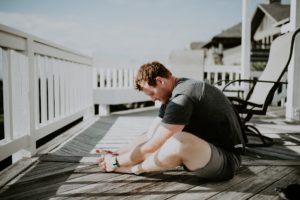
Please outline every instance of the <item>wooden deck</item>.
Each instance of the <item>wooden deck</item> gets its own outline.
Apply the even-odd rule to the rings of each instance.
[[[291,183],[300,183],[300,124],[286,123],[282,117],[282,110],[272,110],[267,117],[253,119],[258,128],[265,134],[276,139],[276,144],[268,148],[256,148],[248,149],[247,156],[244,156],[243,165],[236,176],[231,181],[217,182],[208,182],[195,177],[179,168],[172,171],[161,173],[152,173],[139,176],[114,173],[100,173],[96,163],[97,157],[94,152],[97,147],[115,149],[129,142],[136,136],[146,131],[150,123],[156,114],[157,110],[150,110],[142,112],[117,114],[102,118],[91,125],[84,123],[78,125],[40,148],[37,157],[24,159],[0,173],[0,199],[122,199],[252,199],[277,199],[274,189],[278,187],[284,187]]]

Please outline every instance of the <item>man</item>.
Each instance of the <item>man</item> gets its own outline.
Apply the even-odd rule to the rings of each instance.
[[[115,152],[111,152],[100,150],[98,152],[107,154],[100,161],[99,165],[102,170],[109,172],[113,171],[118,172],[140,174],[145,172],[171,170],[179,166],[202,178],[212,180],[227,180],[233,177],[240,165],[241,161],[239,153],[243,148],[243,144],[239,122],[231,104],[221,91],[211,85],[198,81],[173,76],[172,73],[159,62],[153,62],[142,65],[138,72],[136,79],[136,88],[152,98],[153,101],[159,100],[162,104],[159,111],[159,115],[154,121],[146,135],[143,135],[133,143],[122,148]]]

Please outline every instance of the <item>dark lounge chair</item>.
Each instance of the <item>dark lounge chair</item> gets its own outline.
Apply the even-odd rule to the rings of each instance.
[[[252,147],[254,146],[259,147],[266,146],[270,146],[274,144],[273,140],[269,137],[263,136],[257,128],[249,123],[249,122],[253,115],[265,115],[267,111],[268,107],[271,103],[275,92],[282,84],[287,84],[287,82],[283,82],[281,81],[284,74],[288,69],[288,68],[292,55],[295,39],[300,40],[299,34],[300,29],[296,30],[297,31],[287,33],[278,37],[273,41],[271,45],[269,57],[266,67],[261,75],[258,80],[235,80],[227,83],[223,89],[223,92],[226,92],[226,88],[232,84],[236,82],[249,84],[251,87],[245,99],[242,99],[238,97],[228,97],[234,106],[237,112],[240,116],[242,126],[244,131],[243,136],[247,147]],[[251,142],[249,139],[251,136],[260,138],[261,142]]]

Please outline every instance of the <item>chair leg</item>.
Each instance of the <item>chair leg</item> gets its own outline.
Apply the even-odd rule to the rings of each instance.
[[[245,129],[246,137],[247,135],[250,136],[259,137],[261,139],[262,143],[250,143],[248,138],[247,137],[246,145],[246,146],[251,147],[265,147],[272,146],[274,143],[273,139],[263,135],[261,133],[255,126],[249,124],[245,124]]]

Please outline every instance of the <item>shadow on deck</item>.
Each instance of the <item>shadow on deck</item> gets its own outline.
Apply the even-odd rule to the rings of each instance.
[[[2,187],[0,191],[0,199],[122,199],[214,199],[270,199],[275,198],[274,188],[283,187],[291,183],[299,183],[300,177],[300,125],[286,122],[282,117],[282,109],[270,111],[268,116],[261,118],[255,118],[253,121],[262,132],[271,137],[275,138],[276,144],[267,148],[250,148],[243,160],[243,164],[236,177],[229,181],[219,182],[209,182],[195,177],[179,168],[172,171],[161,173],[151,173],[141,176],[113,173],[100,173],[97,164],[96,148],[104,148],[115,149],[127,143],[139,134],[144,133],[156,114],[158,110],[149,110],[140,112],[117,114],[102,118],[91,125],[75,129],[58,137],[39,149],[37,157],[22,160],[4,171],[0,175],[0,183]]]

